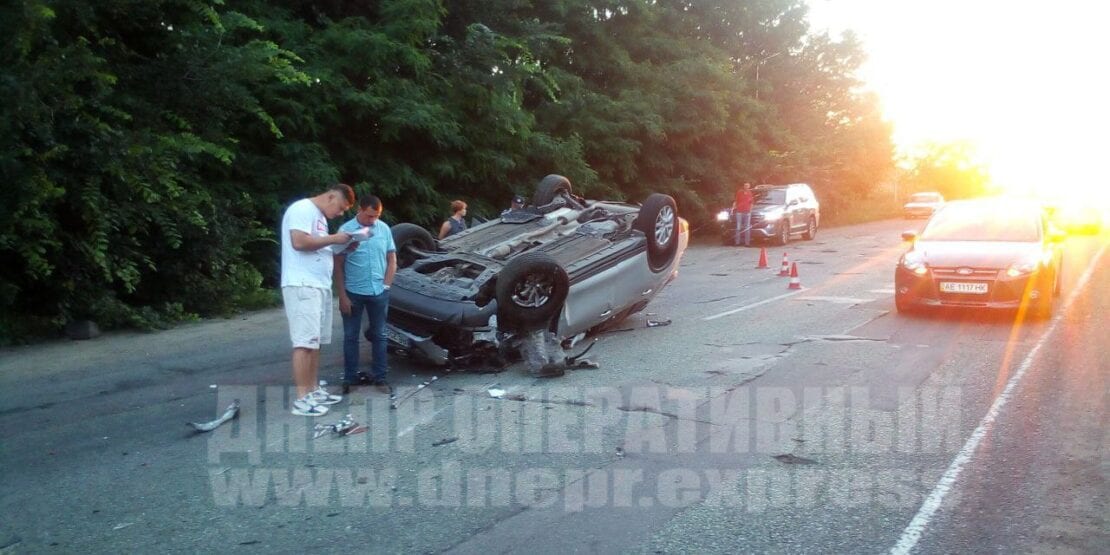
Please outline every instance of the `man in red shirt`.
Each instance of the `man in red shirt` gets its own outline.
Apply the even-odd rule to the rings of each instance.
[[[736,192],[734,205],[733,209],[736,217],[736,225],[734,237],[734,245],[740,245],[742,236],[744,246],[750,246],[751,240],[751,212],[753,201],[753,194],[751,190],[751,183],[745,182],[742,188]]]

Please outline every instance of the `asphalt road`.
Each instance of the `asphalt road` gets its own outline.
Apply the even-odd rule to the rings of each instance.
[[[87,342],[64,342],[0,351],[0,552],[638,552],[642,553],[833,552],[1103,552],[1109,544],[1107,386],[1110,265],[1105,236],[1068,239],[1063,297],[1051,321],[1015,324],[1013,316],[974,312],[905,316],[894,312],[892,275],[906,221],[889,221],[821,231],[816,240],[769,248],[772,270],[754,269],[759,250],[695,244],[686,254],[678,278],[644,311],[598,339],[589,356],[602,366],[553,380],[532,380],[520,367],[498,374],[450,373],[393,359],[391,374],[401,396],[434,377],[438,378],[391,411],[388,397],[366,390],[354,392],[326,418],[314,420],[289,415],[289,353],[283,313],[266,311],[149,334],[112,334]],[[312,424],[335,422],[347,411],[369,431],[345,438],[312,438]],[[215,418],[235,398],[242,402],[241,418],[208,434],[192,434],[184,423]],[[792,290],[777,273],[784,251],[799,265],[802,290]],[[324,376],[339,381],[341,350],[334,344],[323,352]]]

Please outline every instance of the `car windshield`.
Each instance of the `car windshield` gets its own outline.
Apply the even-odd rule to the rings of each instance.
[[[786,192],[784,189],[764,189],[754,191],[754,203],[760,205],[781,205],[785,204]]]
[[[910,196],[910,202],[922,203],[927,202],[939,202],[939,195],[931,193],[921,193],[915,194]]]
[[[992,241],[1015,242],[1038,242],[1041,238],[1039,222],[1036,210],[1019,207],[1004,203],[985,203],[949,204],[934,215],[921,234],[920,239],[926,241]]]

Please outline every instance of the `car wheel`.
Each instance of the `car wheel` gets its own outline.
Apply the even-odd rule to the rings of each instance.
[[[817,226],[816,221],[814,217],[810,216],[807,222],[807,227],[803,235],[803,239],[808,240],[814,240],[817,230]]]
[[[776,241],[779,246],[788,244],[790,236],[790,223],[784,218],[780,223],[777,232]]]
[[[897,312],[901,314],[905,314],[911,312],[911,306],[906,302],[902,300],[897,296],[895,296],[895,304]]]
[[[498,276],[496,287],[496,297],[498,304],[498,325],[504,329],[516,331],[526,331],[544,328],[561,310],[569,291],[569,278],[565,270],[548,253],[538,252],[528,252],[511,259]]]
[[[393,239],[395,244],[398,268],[405,268],[410,266],[422,256],[417,251],[435,251],[437,243],[429,231],[419,226],[409,223],[401,223],[391,227]]]
[[[657,193],[653,193],[645,200],[633,224],[633,229],[640,231],[646,236],[648,244],[648,260],[650,269],[654,272],[659,272],[669,267],[677,251],[679,227],[676,205],[674,199],[668,195]]]
[[[566,177],[556,174],[551,174],[542,179],[536,188],[532,201],[534,206],[543,206],[549,204],[561,194],[572,194],[573,192],[570,181]]]
[[[1041,295],[1034,304],[1033,309],[1031,310],[1033,318],[1037,320],[1048,320],[1052,317],[1052,313],[1054,304],[1054,298],[1047,290],[1045,293],[1049,293]]]

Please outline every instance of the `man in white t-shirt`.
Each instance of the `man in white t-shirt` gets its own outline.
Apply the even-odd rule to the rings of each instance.
[[[292,414],[304,416],[320,416],[327,413],[326,405],[338,403],[342,397],[330,394],[317,384],[320,345],[330,343],[332,323],[332,276],[334,251],[330,246],[346,244],[357,237],[344,231],[330,235],[327,220],[343,214],[354,204],[355,196],[351,186],[340,183],[313,197],[296,201],[288,207],[282,219],[281,232],[282,255],[281,260],[281,284],[285,310],[288,319],[293,350],[292,359],[293,377],[297,387],[297,398],[293,404]]]

